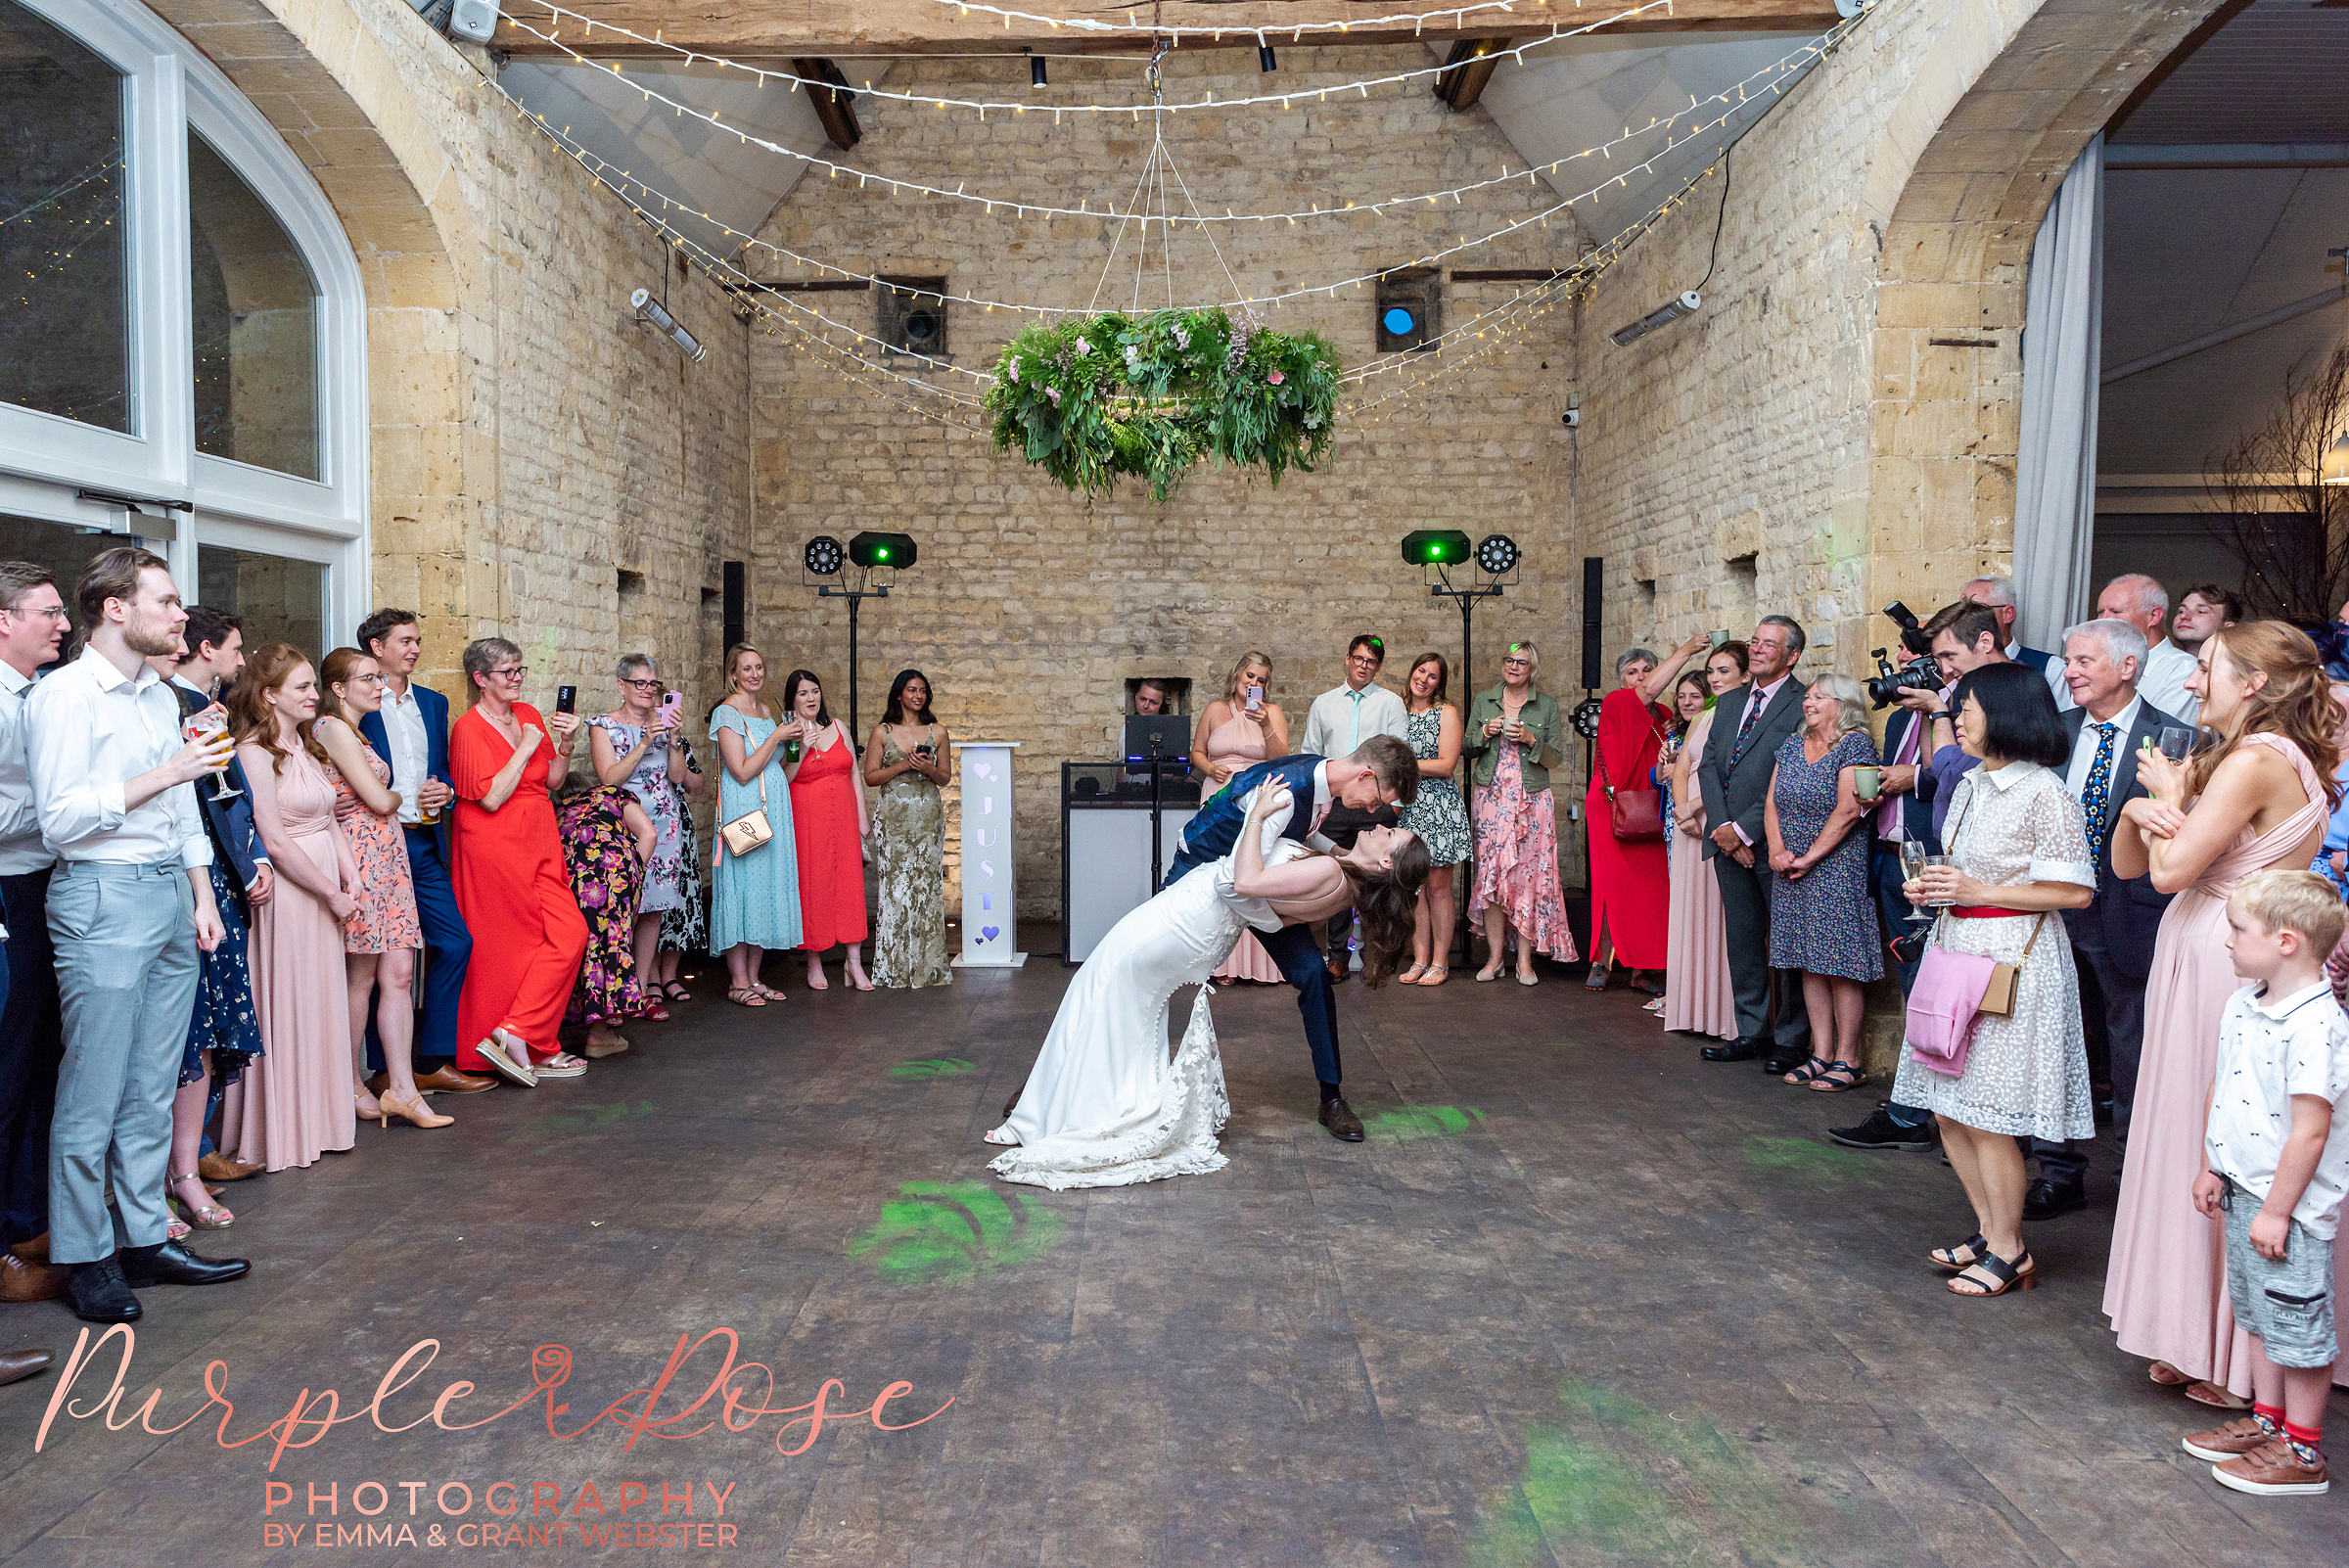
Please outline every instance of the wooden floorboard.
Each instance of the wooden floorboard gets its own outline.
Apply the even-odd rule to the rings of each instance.
[[[152,1289],[115,1423],[60,1415],[34,1452],[56,1373],[0,1390],[0,1562],[26,1566],[410,1561],[467,1525],[528,1525],[530,1483],[561,1487],[562,1545],[464,1548],[469,1560],[717,1554],[799,1568],[1162,1568],[1335,1565],[2223,1565],[2349,1558],[2349,1494],[2270,1503],[2225,1492],[2175,1444],[2205,1418],[2114,1350],[2097,1311],[2113,1196],[2109,1151],[2098,1152],[2090,1210],[2032,1229],[2047,1287],[1998,1303],[1953,1300],[1918,1254],[1973,1228],[1953,1176],[1931,1156],[1845,1152],[1819,1130],[1864,1115],[1881,1089],[1813,1096],[1659,1033],[1632,993],[1589,994],[1558,970],[1544,984],[1341,990],[1349,1092],[1372,1138],[1343,1146],[1321,1131],[1291,992],[1240,986],[1214,998],[1233,1106],[1224,1172],[1133,1188],[1055,1195],[994,1182],[980,1136],[1024,1075],[1071,973],[1042,953],[1021,971],[958,974],[950,990],[872,994],[804,991],[760,1012],[700,999],[576,1082],[450,1100],[447,1131],[362,1129],[356,1152],[228,1188],[237,1226],[198,1246],[255,1260],[249,1280],[205,1290]],[[265,1432],[307,1387],[357,1410],[409,1344],[438,1339],[438,1360],[386,1408],[413,1421],[453,1379],[476,1383],[447,1419],[479,1418],[528,1393],[534,1347],[568,1347],[565,1431],[656,1379],[678,1338],[722,1328],[775,1374],[771,1406],[801,1405],[837,1377],[836,1413],[907,1382],[890,1420],[945,1412],[898,1433],[835,1418],[802,1454],[778,1453],[779,1416],[674,1440],[603,1427],[557,1441],[539,1402],[480,1429],[381,1432],[362,1415],[269,1462],[274,1439],[219,1448],[216,1410],[170,1438],[141,1431],[137,1406],[159,1385],[158,1426],[198,1409],[207,1362],[225,1363],[232,1440]],[[717,1523],[706,1487],[726,1488],[731,1545],[582,1544],[643,1483],[631,1529],[690,1480],[697,1526]],[[69,1348],[79,1324],[57,1303],[0,1309],[0,1346]],[[408,1526],[417,1545],[270,1537],[284,1524]],[[370,1522],[352,1510],[355,1485],[426,1481],[413,1518],[402,1491]],[[676,1375],[656,1413],[691,1404],[718,1364],[713,1344]],[[76,1384],[76,1408],[94,1411],[113,1374],[113,1351]],[[520,1515],[492,1517],[482,1494],[498,1480],[524,1488]],[[2349,1456],[2349,1398],[2334,1397],[2332,1449]],[[440,1511],[442,1482],[473,1489],[471,1512]]]

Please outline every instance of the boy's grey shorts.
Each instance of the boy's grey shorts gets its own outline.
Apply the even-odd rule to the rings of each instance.
[[[2268,1358],[2279,1365],[2299,1368],[2326,1367],[2338,1359],[2333,1296],[2334,1272],[2331,1241],[2314,1236],[2297,1220],[2289,1222],[2286,1259],[2275,1262],[2261,1256],[2252,1245],[2247,1231],[2262,1208],[2259,1196],[2229,1178],[2222,1204],[2225,1212],[2227,1271],[2233,1312],[2238,1327],[2259,1337]]]

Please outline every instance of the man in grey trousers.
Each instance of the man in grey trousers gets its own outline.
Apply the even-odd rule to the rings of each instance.
[[[194,1001],[200,948],[209,951],[223,936],[207,870],[212,853],[190,784],[224,765],[231,754],[224,732],[183,743],[178,703],[146,660],[178,651],[185,615],[164,560],[142,549],[118,546],[95,557],[76,584],[76,606],[89,637],[82,655],[38,683],[25,703],[31,791],[44,844],[59,857],[46,901],[62,1007],[65,1050],[50,1131],[51,1262],[71,1268],[69,1293],[77,1315],[96,1322],[128,1322],[142,1314],[132,1286],[215,1283],[250,1271],[244,1260],[205,1260],[168,1238],[165,1200],[173,1097]],[[120,1224],[120,1247],[105,1190],[110,1175]]]

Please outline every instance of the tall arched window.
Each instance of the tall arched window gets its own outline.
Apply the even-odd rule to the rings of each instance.
[[[324,194],[267,121],[199,51],[152,13],[121,0],[0,0],[0,556],[45,561],[67,584],[95,550],[136,536],[170,559],[184,596],[245,616],[249,644],[284,638],[323,653],[364,615],[368,576],[364,307],[355,256]]]

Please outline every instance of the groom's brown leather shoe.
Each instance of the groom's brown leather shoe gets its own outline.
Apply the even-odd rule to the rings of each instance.
[[[1335,1138],[1345,1141],[1362,1141],[1364,1137],[1363,1126],[1342,1096],[1322,1102],[1318,1119]]]

